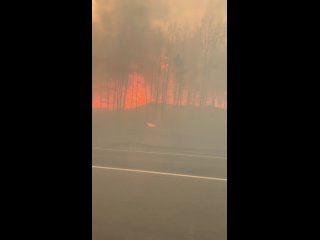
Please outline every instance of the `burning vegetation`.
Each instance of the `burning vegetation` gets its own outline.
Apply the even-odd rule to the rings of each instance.
[[[147,105],[164,107],[168,105],[180,106],[211,107],[223,109],[227,109],[226,82],[226,21],[215,16],[212,10],[215,6],[214,4],[206,5],[197,12],[200,17],[195,17],[179,19],[177,13],[170,6],[169,1],[161,1],[123,0],[119,1],[95,0],[93,6],[93,108],[113,111],[136,108]],[[205,1],[209,4],[213,1]]]

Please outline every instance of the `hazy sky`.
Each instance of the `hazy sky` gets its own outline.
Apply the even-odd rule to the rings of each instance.
[[[92,21],[93,27],[93,41],[94,39],[93,53],[99,55],[101,52],[97,43],[104,38],[106,33],[117,30],[117,24],[119,24],[119,20],[126,15],[135,14],[125,10],[126,6],[135,4],[143,5],[146,9],[148,15],[147,17],[152,25],[160,25],[174,23],[178,23],[188,25],[199,23],[203,17],[207,15],[212,16],[216,22],[226,23],[227,19],[227,0],[93,0],[92,4],[93,17]]]
[[[116,5],[119,5],[119,3],[128,3],[133,2],[142,3],[149,7],[150,12],[155,19],[166,21],[174,21],[195,20],[199,20],[205,12],[212,14],[218,19],[226,21],[227,15],[227,0],[138,0],[93,0],[92,2],[93,18],[93,22],[95,26],[100,22],[104,15],[111,14]]]

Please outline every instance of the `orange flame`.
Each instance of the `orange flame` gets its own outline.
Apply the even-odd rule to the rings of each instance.
[[[164,100],[162,94],[159,94],[158,98],[151,92],[151,88],[146,82],[143,76],[137,73],[131,73],[128,77],[127,86],[121,88],[120,94],[116,95],[116,81],[110,81],[103,86],[96,85],[94,89],[93,94],[92,105],[93,109],[117,109],[118,107],[124,109],[132,109],[136,108],[152,103],[156,103],[171,105],[177,105],[184,106],[191,105],[199,107],[200,105],[198,100],[199,96],[191,103],[187,100],[188,96],[186,91],[182,91],[180,99],[175,99],[174,88],[175,84],[173,79],[171,78],[168,80],[166,93],[166,97]],[[220,97],[216,95],[212,94],[212,96],[208,96],[206,101],[205,106],[210,106],[217,109],[227,109],[227,103],[226,96]],[[167,71],[168,65],[164,64],[160,67],[166,71]]]

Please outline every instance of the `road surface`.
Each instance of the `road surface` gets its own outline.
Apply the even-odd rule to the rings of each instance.
[[[178,240],[197,239],[204,240],[208,239],[221,240],[227,240],[227,159],[225,154],[206,151],[189,151],[140,148],[106,148],[94,146],[93,151],[93,240]]]

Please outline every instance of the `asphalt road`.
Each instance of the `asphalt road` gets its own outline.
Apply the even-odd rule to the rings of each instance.
[[[93,147],[93,240],[154,240],[206,239],[223,240],[227,239],[227,160],[225,154],[200,151],[189,151],[154,149],[102,148]]]

